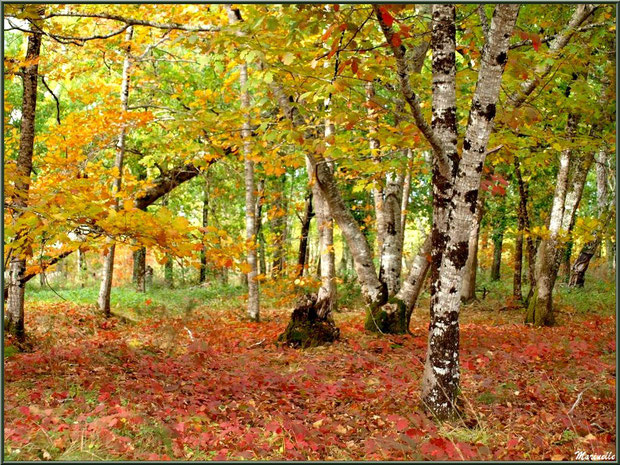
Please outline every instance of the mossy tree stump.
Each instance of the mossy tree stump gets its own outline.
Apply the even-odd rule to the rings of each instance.
[[[278,341],[282,342],[296,348],[305,348],[318,346],[334,342],[339,338],[340,332],[334,323],[330,312],[324,317],[319,316],[319,310],[324,303],[317,302],[317,294],[310,294],[301,298],[293,312],[290,320],[284,332],[279,336]]]

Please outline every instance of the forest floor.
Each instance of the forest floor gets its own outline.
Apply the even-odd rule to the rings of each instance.
[[[462,417],[449,424],[438,424],[428,419],[420,405],[420,383],[427,342],[428,298],[423,298],[411,321],[412,336],[382,336],[363,331],[363,308],[352,301],[334,316],[341,331],[341,340],[329,346],[298,350],[274,344],[286,325],[291,307],[273,308],[266,299],[260,324],[239,319],[243,306],[242,288],[165,290],[143,295],[115,287],[116,311],[125,316],[105,320],[87,302],[97,292],[95,288],[58,292],[74,302],[64,301],[44,290],[29,292],[26,323],[30,333],[27,351],[18,353],[10,340],[5,341],[5,460],[222,460],[226,459],[295,460],[573,460],[578,452],[603,454],[615,452],[616,404],[615,283],[591,278],[585,289],[571,292],[561,286],[558,293],[558,325],[552,328],[533,328],[522,324],[524,310],[510,304],[508,283],[491,284],[486,299],[463,307],[461,319]],[[200,300],[200,306],[186,300],[188,295]]]

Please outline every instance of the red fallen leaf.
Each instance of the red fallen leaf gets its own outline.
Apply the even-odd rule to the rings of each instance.
[[[398,420],[395,425],[397,430],[400,431],[404,430],[405,429],[409,426],[409,422],[405,419],[403,418],[399,420]]]
[[[25,416],[29,416],[30,414],[30,408],[26,406],[20,406],[19,409],[20,413],[24,415]]]
[[[469,360],[462,360],[461,362],[461,366],[469,370],[474,370],[475,368],[475,366],[473,362]]]
[[[424,436],[424,431],[421,430],[416,428],[410,428],[404,433],[408,436],[413,439],[418,438]]]
[[[177,423],[174,427],[174,430],[182,434],[183,433],[184,433],[186,428],[186,424],[183,422],[179,422],[181,423]]]
[[[215,461],[226,461],[227,459],[227,457],[228,449],[226,448],[223,449],[222,448],[214,458]]]
[[[511,438],[507,443],[507,448],[510,449],[515,447],[518,445],[519,441],[517,438]]]

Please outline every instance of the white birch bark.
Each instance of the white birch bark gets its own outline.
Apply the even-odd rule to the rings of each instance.
[[[104,263],[102,273],[102,279],[98,299],[98,308],[107,316],[111,315],[110,302],[110,298],[112,285],[115,250],[115,245],[113,240],[108,240],[108,249],[104,256]],[[122,184],[122,175],[125,151],[125,144],[127,129],[123,124],[117,143],[114,167],[118,169],[118,174],[113,183],[113,191],[116,195],[120,192]],[[130,46],[128,46],[124,60],[123,65],[121,89],[121,112],[127,112],[128,108],[128,104],[130,81],[130,69],[131,65],[130,56]],[[130,26],[125,33],[125,42],[131,41],[134,27]],[[120,199],[117,197],[115,201],[114,210],[120,211]]]
[[[483,49],[477,84],[472,100],[462,153],[454,183],[448,183],[446,190],[452,187],[453,193],[449,209],[447,234],[444,239],[446,245],[436,282],[432,292],[436,297],[431,300],[431,321],[427,354],[422,387],[423,400],[428,409],[439,418],[445,418],[454,414],[459,385],[459,329],[458,318],[460,306],[460,292],[465,264],[468,256],[468,242],[472,227],[487,144],[492,130],[496,107],[510,39],[519,9],[519,5],[502,4],[495,7],[487,41]],[[435,5],[433,15],[435,20],[435,11],[441,7]],[[452,44],[446,40],[447,46]]]
[[[541,243],[539,247],[536,270],[536,289],[534,295],[530,301],[526,318],[526,323],[532,323],[538,326],[554,324],[554,317],[552,309],[552,292],[557,273],[557,257],[558,241],[562,226],[566,196],[568,190],[571,159],[571,148],[561,151],[559,162],[559,166],[549,222],[548,235]],[[572,114],[567,117],[567,135],[571,140],[573,136],[576,124],[576,116]]]
[[[244,169],[245,193],[245,207],[247,258],[250,270],[247,274],[248,288],[248,306],[247,310],[249,318],[255,321],[259,321],[260,316],[259,287],[257,279],[258,271],[256,225],[256,198],[254,176],[254,163],[251,159],[251,132],[249,111],[250,109],[250,99],[249,92],[247,88],[248,83],[247,64],[243,63],[240,67],[240,74],[239,81],[241,89],[241,109],[244,114],[244,119],[241,133],[243,141]]]

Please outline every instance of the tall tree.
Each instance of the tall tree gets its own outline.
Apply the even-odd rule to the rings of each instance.
[[[450,104],[455,94],[453,77],[455,41],[455,14],[453,5],[434,5],[433,10],[433,112],[434,128],[428,125],[424,119],[417,96],[410,87],[403,48],[393,41],[394,33],[381,8],[375,5],[375,11],[387,41],[391,47],[397,62],[402,93],[410,107],[417,125],[434,149],[433,186],[432,262],[437,271],[431,274],[431,321],[423,384],[423,400],[427,408],[441,419],[454,414],[459,382],[459,332],[458,319],[460,303],[460,291],[465,263],[468,255],[468,239],[471,231],[487,144],[493,124],[503,71],[506,63],[509,41],[519,9],[518,5],[499,5],[495,7],[487,40],[482,52],[480,67],[463,144],[463,151],[457,166],[456,141],[455,105]]]
[[[17,222],[23,214],[28,205],[28,196],[32,169],[35,131],[35,122],[37,99],[38,69],[42,38],[42,34],[36,32],[29,35],[28,39],[25,64],[20,70],[23,83],[23,92],[21,114],[21,127],[19,149],[16,165],[16,173],[18,177],[15,182],[13,205],[13,221]],[[23,341],[25,337],[24,318],[24,307],[26,260],[29,254],[30,247],[26,236],[27,232],[25,229],[17,232],[14,243],[22,242],[23,246],[11,248],[11,259],[9,267],[8,288],[8,297],[6,311],[5,329]]]
[[[114,267],[115,247],[115,242],[112,240],[108,242],[108,248],[104,255],[104,264],[102,272],[102,279],[98,299],[98,308],[107,316],[111,315],[110,300]],[[122,128],[117,142],[114,166],[118,171],[113,184],[114,193],[118,194],[121,190],[127,131],[126,125],[122,123]],[[121,90],[121,112],[125,114],[128,110],[128,105],[130,82],[130,75],[131,59],[130,57],[131,45],[127,45],[126,54],[123,63]],[[130,43],[133,33],[133,27],[128,27],[125,36],[125,42]],[[115,199],[114,209],[118,211],[121,209],[120,196]]]

